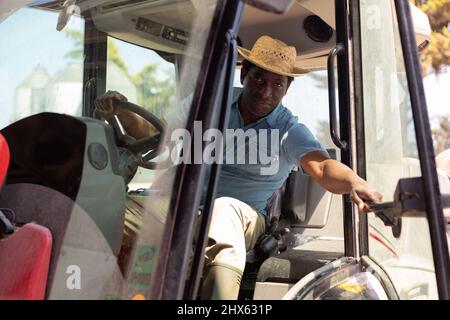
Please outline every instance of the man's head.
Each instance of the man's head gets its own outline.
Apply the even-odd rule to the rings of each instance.
[[[250,113],[257,117],[262,117],[271,112],[281,101],[284,96],[285,96],[290,85],[293,80],[293,77],[284,76],[263,69],[244,59],[242,66],[241,73],[241,82],[243,85],[242,102],[247,108]]]
[[[241,75],[241,82],[244,88],[242,96],[241,105],[245,106],[246,110],[256,117],[262,117],[269,113],[275,108],[285,95],[294,77],[306,73],[306,71],[295,67],[296,55],[296,49],[287,45],[281,41],[265,36],[261,36],[255,43],[251,50],[247,50],[239,46],[238,50],[245,59],[242,64]]]

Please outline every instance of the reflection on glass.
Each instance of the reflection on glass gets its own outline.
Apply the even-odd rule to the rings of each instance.
[[[108,52],[106,89],[117,91],[126,96],[129,101],[138,105],[149,111],[159,118],[162,119],[168,118],[174,111],[176,100],[176,85],[175,64],[165,60],[154,51],[113,38],[108,38]],[[133,179],[128,185],[129,190],[149,189],[155,177],[155,170],[151,170],[139,167]]]
[[[379,282],[371,272],[362,272],[346,279],[337,285],[331,288],[315,299],[317,300],[388,300],[383,288]]]
[[[421,176],[421,170],[417,152],[411,106],[395,8],[392,0],[363,0],[361,4],[361,25],[365,128],[367,181],[382,193],[384,202],[392,201],[398,180],[402,178]],[[369,252],[371,257],[385,269],[391,279],[401,299],[421,298],[422,299],[437,298],[436,283],[427,217],[403,217],[400,236],[395,237],[391,227],[387,226],[371,212],[368,219],[369,227]],[[417,288],[422,288],[417,296]],[[379,50],[382,43],[384,50]]]
[[[0,117],[0,128],[27,116],[45,111],[64,113],[74,115],[81,115],[84,23],[82,18],[74,17],[62,33],[55,30],[58,13],[28,8],[21,8],[0,24],[0,38],[2,42],[0,49],[0,103],[2,110]]]
[[[61,31],[55,29],[64,9],[57,2],[47,1],[37,7],[26,7],[17,10],[0,23],[0,72],[1,104],[0,125],[12,150],[12,161],[7,183],[2,190],[2,199],[30,198],[29,205],[41,210],[21,210],[28,215],[20,215],[21,223],[35,222],[49,229],[53,236],[52,256],[47,282],[46,299],[149,299],[154,275],[178,166],[157,166],[153,170],[138,168],[134,160],[148,153],[141,150],[133,151],[118,142],[117,131],[104,121],[82,116],[83,88],[84,68],[101,68],[106,63],[107,79],[94,79],[94,83],[106,80],[105,87],[109,90],[116,90],[169,125],[171,119],[176,119],[176,125],[167,127],[162,147],[170,141],[171,130],[185,127],[192,97],[197,81],[201,61],[217,1],[158,1],[157,7],[153,1],[114,4],[110,1],[82,1]],[[91,17],[93,26],[108,35],[106,61],[98,61],[98,65],[86,65],[85,46],[98,43],[85,26],[85,17]],[[161,33],[150,30],[142,24],[153,22],[161,26]],[[179,37],[172,37],[168,30],[178,33]],[[135,27],[139,20],[140,28]],[[135,177],[129,182],[130,175]]]
[[[329,131],[329,119],[327,71],[318,69],[310,72],[304,75],[295,78],[282,102],[284,106],[288,108],[294,115],[298,117],[299,121],[307,126],[320,142],[327,148],[336,148],[331,139]],[[234,77],[234,87],[242,87],[240,80],[240,69],[238,69]]]

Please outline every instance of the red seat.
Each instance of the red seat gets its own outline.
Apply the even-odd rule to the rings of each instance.
[[[25,225],[9,237],[0,241],[0,299],[31,300],[35,300],[44,299],[51,253],[52,243],[52,237],[50,232],[47,228],[31,223]]]
[[[25,225],[9,237],[0,240],[0,299],[35,300],[44,299],[48,275],[52,245],[52,236],[50,231],[46,228],[32,223]],[[6,177],[10,159],[10,154],[8,144],[0,132],[0,189],[3,185]]]
[[[0,132],[0,189],[3,184],[6,176],[6,175],[10,159],[10,154],[8,145],[2,134]]]

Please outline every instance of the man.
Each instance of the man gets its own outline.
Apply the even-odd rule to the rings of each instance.
[[[362,212],[368,210],[370,203],[381,201],[381,195],[369,187],[367,183],[346,166],[339,162],[329,158],[327,152],[304,125],[300,124],[288,109],[280,103],[294,78],[305,72],[295,67],[296,49],[268,36],[261,36],[250,51],[239,47],[239,52],[244,58],[240,78],[243,88],[236,96],[231,107],[229,128],[234,129],[275,130],[279,133],[278,148],[278,170],[267,176],[260,175],[262,164],[245,164],[225,163],[222,168],[217,197],[213,210],[209,233],[209,239],[205,253],[205,269],[201,296],[205,299],[237,299],[241,279],[245,265],[246,252],[254,247],[257,240],[265,231],[265,207],[269,198],[282,184],[294,167],[300,167],[326,189],[336,194],[349,194],[351,199]],[[112,99],[124,99],[116,93],[111,93],[96,103],[99,110],[112,110]],[[141,128],[143,133],[152,131],[138,119],[130,120],[133,116],[113,110],[121,117],[134,124],[133,128]]]

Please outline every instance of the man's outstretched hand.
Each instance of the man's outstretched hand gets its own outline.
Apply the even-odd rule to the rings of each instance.
[[[380,203],[382,200],[382,195],[378,192],[372,189],[366,181],[358,177],[359,179],[351,184],[351,190],[349,194],[350,198],[357,206],[359,211],[364,212],[368,212],[370,209],[370,204],[376,203]]]

